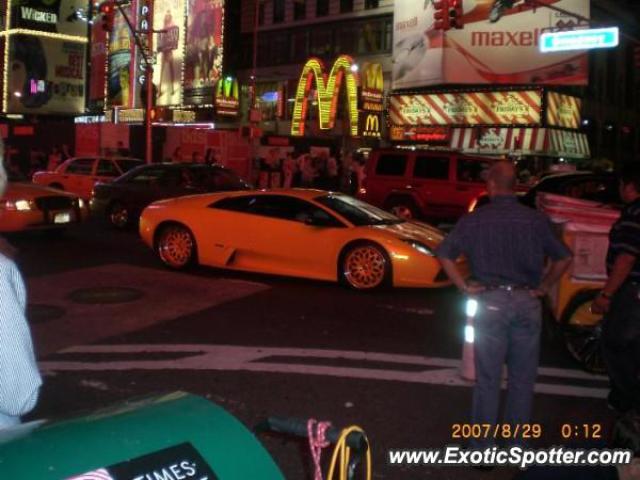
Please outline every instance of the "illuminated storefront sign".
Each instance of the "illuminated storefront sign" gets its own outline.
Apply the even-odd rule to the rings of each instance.
[[[340,55],[335,61],[328,76],[322,61],[317,58],[310,59],[304,66],[296,91],[291,130],[292,136],[303,136],[305,128],[310,92],[315,78],[318,109],[319,113],[319,126],[321,130],[331,130],[335,124],[340,89],[344,79],[347,92],[347,103],[351,135],[358,136],[358,76],[355,71],[353,59],[346,55]]]
[[[86,89],[85,84],[86,76],[85,65],[87,38],[87,23],[78,20],[77,16],[88,9],[88,2],[81,0],[52,1],[48,0],[10,0],[5,3],[3,29],[1,33],[3,55],[2,110],[6,113],[75,114],[84,112]]]
[[[575,50],[581,50],[616,47],[619,43],[619,27],[611,27],[613,28],[590,29],[584,30],[557,32],[545,32],[540,37],[540,51],[544,53],[549,52],[561,52]]]
[[[360,109],[366,111],[379,112],[383,111],[384,90],[383,70],[382,65],[378,63],[367,63],[363,66],[360,78],[361,82],[360,95]]]
[[[361,112],[360,120],[361,130],[360,135],[364,137],[369,137],[380,138],[381,134],[381,123],[382,121],[380,113],[368,112]]]
[[[392,124],[398,126],[467,125],[535,125],[540,123],[542,106],[542,93],[538,90],[527,90],[525,91],[472,92],[456,92],[413,95],[395,95],[390,98],[389,114]]]
[[[581,112],[582,100],[578,98],[553,92],[547,92],[546,121],[548,125],[576,129],[580,128],[581,122]]]
[[[217,81],[217,85],[215,91],[215,100],[216,114],[224,116],[237,116],[239,112],[239,87],[237,79],[230,77],[226,77]]]
[[[451,130],[447,127],[410,127],[392,126],[390,129],[390,139],[393,141],[401,141],[420,142],[432,144],[437,144],[448,143],[451,138]]]

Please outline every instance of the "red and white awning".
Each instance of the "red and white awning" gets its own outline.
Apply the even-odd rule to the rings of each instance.
[[[474,127],[470,128],[453,128],[450,148],[466,153],[493,155],[511,154],[516,155],[534,155],[573,158],[590,158],[590,153],[588,141],[585,134],[574,131],[560,130],[548,128],[488,127],[489,128]]]

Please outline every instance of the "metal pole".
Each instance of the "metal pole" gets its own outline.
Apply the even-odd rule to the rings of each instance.
[[[153,0],[147,0],[147,4],[149,9],[149,13],[148,17],[151,24],[147,34],[147,45],[149,56],[146,61],[146,82],[147,86],[145,116],[145,137],[146,141],[145,152],[145,160],[148,165],[153,162],[152,147],[153,149],[152,134],[152,121],[153,87],[153,31]]]

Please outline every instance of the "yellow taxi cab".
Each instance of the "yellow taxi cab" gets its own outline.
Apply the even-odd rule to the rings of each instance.
[[[89,212],[87,203],[79,197],[69,193],[46,187],[25,182],[15,181],[15,178],[10,177],[7,189],[4,195],[0,200],[0,232],[14,232],[27,230],[50,229],[61,229],[80,222],[87,218]]]
[[[301,189],[284,189],[267,191],[241,191],[198,195],[154,202],[143,211],[140,222],[140,234],[145,243],[155,250],[161,261],[170,268],[179,269],[194,263],[220,268],[343,282],[356,290],[370,290],[386,285],[398,287],[438,287],[451,284],[432,252],[443,239],[443,233],[428,224],[402,219],[357,199],[338,193]]]

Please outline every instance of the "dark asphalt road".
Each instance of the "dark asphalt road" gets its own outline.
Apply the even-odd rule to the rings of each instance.
[[[323,418],[339,426],[359,424],[367,431],[374,449],[374,478],[403,479],[439,479],[513,478],[515,470],[499,469],[489,474],[461,468],[401,467],[386,464],[386,452],[391,448],[441,447],[451,442],[451,425],[466,421],[471,399],[470,386],[433,376],[439,363],[460,359],[462,330],[461,299],[453,290],[403,290],[369,294],[353,292],[336,285],[295,279],[232,273],[200,268],[183,275],[165,271],[133,232],[115,232],[100,224],[89,223],[59,238],[38,234],[10,236],[10,241],[20,249],[18,261],[34,294],[47,299],[47,282],[56,282],[49,300],[68,316],[74,307],[62,292],[67,279],[75,278],[87,286],[100,283],[98,272],[132,268],[126,280],[140,289],[142,312],[154,288],[166,293],[167,303],[181,292],[211,286],[209,297],[179,308],[168,317],[153,313],[135,313],[140,318],[128,319],[126,313],[103,320],[119,331],[98,329],[104,310],[87,310],[86,326],[63,318],[33,318],[40,351],[59,351],[47,348],[47,333],[59,328],[95,330],[85,343],[104,346],[105,352],[98,355],[82,348],[75,353],[50,353],[39,359],[45,363],[68,360],[82,363],[80,371],[60,370],[48,374],[34,418],[64,416],[155,392],[184,390],[204,396],[226,408],[250,427],[270,415]],[[602,390],[607,386],[602,380],[570,377],[580,376],[579,369],[567,355],[560,340],[549,333],[544,335],[541,365],[561,369],[561,373],[550,370],[539,380],[550,388],[571,387],[562,394],[536,394],[534,419],[543,425],[543,434],[537,445],[544,446],[561,443],[560,424],[602,422],[607,435],[613,418],[602,399],[580,394],[580,387]],[[204,356],[198,370],[174,366],[181,361],[146,352],[117,356],[116,347],[152,345],[162,349],[169,345],[231,346],[227,368]],[[263,442],[289,479],[310,479],[309,453],[301,442],[268,435]],[[253,371],[239,357],[259,347],[266,349],[259,368]],[[125,372],[95,369],[94,365],[108,358],[126,362]],[[226,296],[235,286],[247,289],[239,299]],[[427,367],[420,363],[425,356],[435,364]],[[352,352],[368,352],[372,356],[363,359]],[[136,360],[150,360],[146,366],[136,365]],[[325,357],[315,350],[332,352]],[[64,347],[83,346],[73,342]]]

